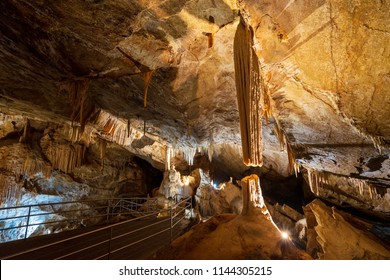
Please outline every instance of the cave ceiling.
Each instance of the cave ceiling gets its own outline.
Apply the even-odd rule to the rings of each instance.
[[[283,176],[288,176],[288,157],[286,149],[279,146],[278,133],[284,134],[296,162],[304,167],[340,175],[371,180],[384,186],[390,184],[390,44],[390,1],[278,0],[259,1],[211,0],[112,0],[22,1],[2,0],[0,6],[0,112],[21,114],[29,118],[61,123],[71,121],[74,107],[64,87],[71,82],[88,81],[87,102],[93,108],[99,108],[118,118],[126,120],[151,138],[165,145],[183,147],[213,147],[215,162],[233,174],[239,174],[248,169],[242,163],[240,152],[240,130],[234,74],[233,41],[241,10],[254,30],[256,52],[259,58],[265,89],[270,98],[272,115],[267,124],[263,119],[263,143],[264,169],[273,169]],[[148,74],[151,79],[144,98]],[[163,157],[154,159],[163,163]]]

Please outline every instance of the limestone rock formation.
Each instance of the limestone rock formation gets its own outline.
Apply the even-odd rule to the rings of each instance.
[[[36,195],[64,195],[68,199],[145,195],[160,186],[161,176],[173,164],[181,175],[175,179],[180,186],[188,184],[185,191],[176,190],[172,193],[198,193],[206,216],[228,211],[237,212],[240,207],[228,193],[220,190],[219,194],[210,187],[212,180],[222,182],[232,177],[236,180],[253,173],[278,182],[266,182],[277,194],[279,185],[292,175],[297,176],[296,183],[306,189],[300,207],[314,198],[323,199],[341,208],[353,208],[357,213],[375,217],[388,224],[390,207],[390,92],[390,49],[388,45],[390,33],[390,1],[285,0],[212,0],[56,1],[1,0],[0,5],[0,192],[2,205],[19,203]],[[253,73],[249,75],[234,68],[234,39],[241,19],[251,33],[249,43]],[[306,209],[306,235],[308,251],[313,257],[322,250],[314,237],[317,220],[314,211]],[[254,103],[246,109],[237,100],[237,76],[257,86],[245,91],[262,95],[248,97]],[[242,135],[249,136],[259,164],[262,155],[262,167],[248,167],[247,151],[242,149]],[[252,117],[252,133],[241,134],[240,115]],[[209,176],[190,174],[198,168],[203,169]],[[227,204],[238,206],[232,210]]]
[[[285,137],[293,160],[302,166],[348,176],[353,175],[385,184],[388,180],[386,161],[372,169],[370,163],[382,153],[388,154],[388,133],[390,129],[386,120],[388,71],[386,43],[388,39],[388,3],[378,1],[363,3],[354,1],[348,4],[332,0],[290,3],[277,1],[183,1],[179,4],[159,1],[111,2],[72,1],[54,3],[42,2],[30,3],[8,0],[2,2],[1,44],[2,60],[2,111],[22,112],[30,117],[49,118],[58,122],[69,120],[86,123],[91,121],[93,108],[101,108],[139,128],[161,142],[182,147],[210,147],[214,145],[237,145],[240,141],[233,66],[233,40],[238,21],[238,9],[254,30],[254,44],[263,74],[264,90],[270,115],[269,130],[263,131],[265,168],[277,166],[282,175],[287,151],[281,152],[272,143]],[[89,81],[83,99],[68,98],[70,86],[80,80]],[[152,76],[148,83],[147,108],[143,106],[145,88],[143,76],[152,71]],[[164,157],[158,158],[154,148],[153,161],[162,162]],[[215,159],[220,162],[222,153],[216,150]],[[273,127],[283,134],[275,137]],[[246,168],[242,165],[238,165],[233,172]]]
[[[155,196],[161,195],[167,198],[175,198],[177,195],[179,199],[180,198],[186,197],[194,195],[196,190],[201,186],[207,185],[207,183],[205,185],[205,180],[207,181],[207,177],[205,178],[205,174],[202,169],[197,168],[190,173],[190,175],[183,175],[177,170],[173,164],[169,170],[165,170],[163,179],[159,188]]]
[[[318,200],[312,202],[309,206],[315,217],[318,225],[314,227],[317,234],[317,239],[322,248],[323,254],[320,255],[320,258],[325,259],[390,259],[390,246],[384,244],[370,232],[367,231],[371,228],[363,222],[352,224],[347,215],[334,208],[330,208]]]
[[[177,239],[166,249],[156,256],[157,258],[180,259],[307,259],[311,258],[305,252],[298,249],[288,240],[283,239],[280,231],[273,222],[263,201],[258,177],[255,175],[242,179],[243,193],[243,211],[241,215],[228,214],[218,215],[205,222],[198,225],[182,236]]]
[[[62,126],[51,122],[36,120],[31,120],[16,115],[2,114],[1,130],[4,134],[0,141],[0,204],[2,208],[7,207],[99,199],[103,198],[145,196],[153,187],[153,177],[154,168],[136,157],[128,151],[115,143],[109,143],[105,142],[103,147],[98,138],[84,139],[73,141],[66,126]],[[79,228],[81,224],[77,221],[84,219],[83,225],[92,225],[100,222],[102,218],[95,218],[99,215],[94,209],[88,210],[94,205],[82,203],[58,204],[52,208],[47,205],[34,208],[34,214],[38,215],[31,218],[30,224],[38,224],[28,228],[27,234],[24,227],[10,230],[2,231],[0,242],[43,234],[53,233],[69,229]],[[12,210],[1,210],[1,219],[28,215],[29,208],[21,208]],[[2,228],[17,227],[26,223],[25,218],[2,220]],[[55,212],[63,212],[63,214],[50,214],[55,208]],[[43,222],[50,223],[45,225],[38,225]],[[72,221],[63,222],[66,218]]]
[[[277,202],[275,205],[267,204],[267,207],[273,220],[278,227],[283,231],[288,233],[291,239],[298,244],[303,244],[303,247],[305,247],[307,243],[307,227],[306,218],[300,213],[285,204],[280,206]]]
[[[200,169],[200,174],[202,179],[199,186],[196,190],[195,199],[196,203],[196,207],[201,215],[204,219],[210,218],[212,216],[225,213],[229,213],[240,214],[242,210],[242,195],[241,191],[239,187],[232,183],[232,177],[229,181],[218,184],[212,182],[208,176]]]
[[[177,195],[185,195],[189,191],[185,189],[186,185],[182,181],[180,172],[176,171],[174,167],[169,170],[165,171],[163,180],[160,187],[159,192],[161,194],[167,198],[171,197],[172,198],[176,196]],[[192,193],[189,194],[192,195]]]
[[[390,209],[390,189],[373,183],[367,180],[364,180],[339,176],[332,174],[319,172],[314,170],[309,169],[306,177],[312,193],[317,196],[332,202],[341,206],[350,205],[356,208],[376,216],[386,217],[386,216]]]
[[[320,255],[324,254],[322,248],[317,239],[317,234],[315,228],[318,224],[315,216],[309,205],[303,207],[306,221],[306,252],[314,259],[318,259]]]

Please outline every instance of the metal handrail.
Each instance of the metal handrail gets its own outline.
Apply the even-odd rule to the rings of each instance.
[[[79,238],[85,236],[104,231],[110,229],[110,237],[94,244],[87,246],[58,257],[55,259],[62,259],[89,249],[98,246],[100,246],[108,242],[110,244],[113,240],[121,238],[132,234],[136,232],[153,226],[168,220],[168,217],[162,220],[158,220],[155,222],[118,236],[112,236],[112,232],[113,228],[133,222],[142,219],[149,217],[156,217],[160,213],[170,213],[170,226],[157,232],[155,232],[134,242],[126,244],[114,250],[109,246],[107,253],[97,257],[96,259],[102,258],[111,254],[125,249],[133,245],[146,240],[169,230],[171,231],[171,242],[173,237],[172,232],[173,228],[185,217],[185,215],[177,222],[173,224],[173,219],[180,214],[176,214],[174,217],[172,214],[175,209],[180,208],[179,213],[183,212],[187,209],[192,209],[191,197],[188,197],[181,200],[172,206],[168,209],[163,209],[149,214],[113,224],[101,227],[101,228],[87,232],[47,244],[10,255],[2,259],[10,259],[24,254],[29,253],[43,249],[62,243]],[[180,207],[183,203],[186,205],[184,207]]]
[[[19,220],[19,224],[16,226],[14,225],[7,227],[0,228],[0,232],[4,233],[7,231],[24,228],[24,239],[29,237],[28,231],[31,227],[36,226],[60,224],[65,222],[72,223],[71,226],[74,228],[81,225],[86,226],[82,220],[89,221],[97,220],[93,225],[101,224],[106,216],[106,223],[110,222],[110,217],[121,215],[123,216],[128,215],[143,216],[157,210],[157,199],[153,198],[148,198],[136,197],[128,198],[124,198],[109,198],[89,200],[70,201],[27,205],[13,206],[0,208],[0,213],[9,212],[16,215],[10,217],[6,216],[4,217],[0,216],[0,222],[9,222],[12,220]],[[36,217],[43,217],[45,216],[49,216],[49,218],[60,218],[54,221],[52,220],[41,222],[30,222]],[[73,209],[60,209],[64,205],[87,205],[81,208]],[[146,202],[148,205],[148,211],[140,211],[140,207]],[[72,212],[79,212],[80,214],[77,218],[69,217]],[[47,209],[41,209],[50,206],[52,211],[47,211]],[[2,243],[15,240],[0,240]],[[133,204],[131,208],[125,207],[130,204]],[[101,204],[99,205],[91,206],[91,204]],[[22,213],[18,215],[20,209]],[[152,204],[148,202],[152,200]]]
[[[16,206],[4,207],[0,208],[0,210],[2,209],[6,210],[10,209],[23,208],[31,207],[48,206],[63,204],[82,203],[87,203],[101,201],[115,200],[126,199],[132,199],[132,198],[102,198],[100,199],[83,200],[71,201],[53,202],[44,203],[40,204],[22,205]],[[135,199],[139,197],[137,197],[133,197],[134,200]]]

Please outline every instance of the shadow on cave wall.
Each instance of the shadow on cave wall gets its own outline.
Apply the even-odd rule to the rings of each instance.
[[[143,183],[145,186],[146,190],[146,194],[152,196],[152,190],[156,188],[160,187],[161,183],[163,179],[163,173],[159,170],[155,168],[149,163],[141,158],[135,157],[134,160],[137,164],[143,171]]]

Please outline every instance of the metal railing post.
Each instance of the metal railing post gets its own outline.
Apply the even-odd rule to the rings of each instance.
[[[192,199],[192,198],[193,197],[191,197],[187,199],[187,208],[189,212],[189,216],[188,220],[190,220],[194,217],[192,216],[193,212]]]
[[[173,237],[173,211],[172,206],[171,204],[169,210],[170,208],[170,240],[172,243]]]
[[[27,237],[29,225],[31,210],[31,206],[29,206],[28,214],[27,219],[25,234],[25,235],[24,239],[28,238]]]
[[[110,238],[109,242],[108,255],[108,260],[112,259],[111,258],[111,246],[113,231],[113,227],[111,227],[110,230]]]
[[[109,221],[110,211],[111,205],[111,201],[109,198],[107,208],[107,213],[106,222],[108,225]]]

